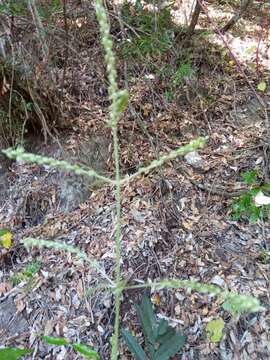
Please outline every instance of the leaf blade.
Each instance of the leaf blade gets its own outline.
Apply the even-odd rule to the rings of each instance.
[[[78,343],[74,343],[76,344],[72,344],[72,346],[73,350],[74,350],[85,356],[86,358],[90,359],[99,360],[101,359],[97,351],[90,347],[84,344]]]
[[[121,333],[129,349],[135,357],[136,360],[148,360],[148,359],[144,351],[141,346],[136,340],[130,333],[130,332],[124,329],[122,329]]]
[[[152,357],[154,355],[155,349],[155,344],[157,333],[156,334],[157,326],[156,318],[155,316],[152,305],[148,297],[144,295],[141,302],[139,306],[137,304],[136,306],[137,314],[139,318],[142,329],[147,345],[149,351]]]
[[[16,360],[25,355],[33,353],[32,352],[32,350],[28,349],[10,348],[3,348],[5,349],[0,349],[0,360]]]
[[[53,337],[49,336],[42,336],[42,340],[49,344],[50,345],[65,346],[69,344],[69,343],[66,339],[62,338]]]
[[[174,356],[184,345],[185,343],[185,336],[179,333],[176,333],[176,334],[168,339],[160,347],[155,353],[154,359],[157,360],[167,360]]]

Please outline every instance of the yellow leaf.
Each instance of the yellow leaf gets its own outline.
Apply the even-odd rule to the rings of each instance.
[[[157,292],[156,294],[154,294],[151,298],[152,303],[155,305],[159,306],[161,301],[160,296]]]
[[[212,320],[207,324],[206,329],[207,336],[210,341],[214,343],[219,343],[222,337],[222,333],[224,326],[224,322],[222,318],[217,318],[219,319]]]
[[[2,245],[5,249],[9,249],[11,247],[12,241],[12,233],[10,231],[6,230],[5,232],[4,230],[4,234],[2,230],[0,233],[0,241]]]
[[[261,81],[258,85],[257,87],[259,91],[264,92],[266,89],[266,82],[265,81]]]

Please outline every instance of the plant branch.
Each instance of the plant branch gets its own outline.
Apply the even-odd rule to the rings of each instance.
[[[165,279],[159,282],[152,282],[136,285],[128,285],[124,287],[124,290],[150,288],[153,290],[159,290],[165,288],[184,288],[190,291],[191,290],[197,291],[203,293],[207,293],[211,296],[220,296],[233,307],[237,307],[238,312],[252,312],[263,311],[266,309],[261,306],[259,300],[251,296],[244,295],[240,295],[236,293],[229,291],[225,291],[220,288],[216,286],[207,284],[203,284],[197,281],[193,280]]]
[[[65,171],[69,171],[73,172],[78,175],[83,175],[89,177],[93,177],[98,179],[106,183],[114,184],[113,180],[107,177],[103,176],[99,174],[95,171],[91,169],[84,167],[80,165],[73,165],[66,161],[62,160],[57,160],[53,158],[43,156],[25,152],[21,146],[16,149],[10,148],[2,151],[6,156],[10,158],[24,161],[28,163],[37,163],[41,165],[46,165],[50,167],[57,168]]]
[[[86,253],[77,248],[64,243],[39,239],[36,239],[30,237],[26,238],[21,241],[27,249],[28,248],[35,246],[41,248],[51,248],[68,252],[75,255],[82,260],[86,261],[90,266],[104,277],[109,283],[112,287],[115,287],[115,283],[108,277],[104,270],[100,266],[96,260],[89,259]]]

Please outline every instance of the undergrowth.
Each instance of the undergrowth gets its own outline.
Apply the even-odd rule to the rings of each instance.
[[[134,8],[130,2],[125,2],[122,8],[122,16],[123,20],[128,26],[127,37],[121,47],[121,52],[123,57],[133,57],[141,59],[145,59],[145,56],[150,57],[154,57],[164,53],[173,47],[176,28],[172,21],[170,11],[170,6],[165,7],[157,10],[149,10],[142,6],[140,1],[137,1]],[[136,16],[134,13],[136,10]]]
[[[54,86],[51,75],[52,68],[48,65],[50,61],[50,53],[48,49],[48,41],[51,35],[54,15],[62,9],[61,0],[52,0],[49,5],[44,2],[29,0],[8,0],[0,2],[0,23],[11,25],[11,31],[6,25],[2,28],[0,47],[0,80],[1,86],[0,109],[0,141],[13,146],[22,144],[28,133],[35,134],[43,133],[46,141],[48,135],[52,135],[51,131],[59,120],[59,107],[55,99],[58,90]],[[46,30],[42,24],[42,20],[46,21]]]

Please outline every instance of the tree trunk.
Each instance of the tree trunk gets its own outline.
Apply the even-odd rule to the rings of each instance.
[[[196,0],[196,3],[195,8],[192,15],[191,21],[186,34],[184,41],[185,43],[189,43],[190,40],[194,32],[196,25],[197,25],[200,13],[202,10],[202,9],[198,0]]]

